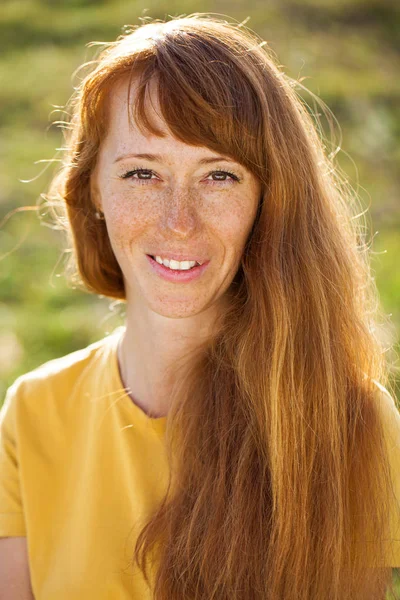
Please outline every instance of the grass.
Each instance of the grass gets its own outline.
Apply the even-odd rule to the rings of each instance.
[[[171,0],[167,5],[157,0],[149,4],[143,1],[107,0],[2,0],[0,15],[0,138],[0,222],[14,208],[35,204],[48,184],[54,167],[36,161],[54,158],[56,148],[62,145],[61,131],[51,122],[62,118],[62,112],[52,112],[56,106],[64,106],[73,89],[72,72],[94,54],[85,45],[92,40],[111,41],[121,33],[123,24],[139,24],[139,19],[148,16],[162,19],[166,16],[210,11],[242,21],[251,16],[247,25],[265,39],[288,75],[294,78],[307,77],[303,83],[326,102],[339,120],[343,132],[342,150],[338,157],[339,163],[359,191],[365,207],[369,207],[371,232],[379,231],[374,240],[373,266],[384,310],[392,319],[394,350],[400,350],[398,336],[400,328],[400,272],[398,268],[400,219],[398,162],[400,157],[400,115],[398,111],[400,88],[398,73],[400,18],[400,5],[389,0],[272,0],[268,2],[237,0],[234,4],[225,0],[196,2]],[[123,321],[110,301],[70,288],[63,277],[63,246],[58,233],[40,225],[34,212],[17,213],[0,227],[0,397],[17,376],[51,359],[83,347],[99,338]],[[400,571],[395,569],[393,575],[396,588],[400,595]]]
[[[303,84],[325,101],[338,119],[343,135],[338,161],[369,210],[371,229],[379,231],[375,248],[382,253],[376,263],[376,277],[385,311],[390,314],[397,329],[400,321],[400,281],[396,264],[399,251],[398,231],[400,222],[397,164],[399,158],[400,118],[397,109],[400,93],[400,81],[397,75],[399,10],[390,2],[365,2],[361,0],[288,0],[265,3],[239,1],[234,4],[221,0],[199,4],[193,1],[169,2],[167,13],[164,4],[156,1],[151,6],[141,1],[127,3],[123,0],[57,0],[3,0],[0,15],[1,52],[0,57],[0,136],[0,220],[15,208],[36,204],[42,192],[46,190],[55,166],[39,161],[52,159],[63,142],[61,132],[53,122],[64,118],[62,110],[73,89],[72,74],[81,63],[93,58],[95,50],[86,46],[92,40],[111,41],[117,37],[125,24],[137,24],[147,16],[163,19],[167,16],[208,11],[242,21],[250,16],[247,26],[267,41],[288,76],[295,78],[305,77]],[[33,212],[15,214],[0,227],[0,254],[3,258],[0,273],[0,340],[14,348],[14,360],[5,360],[0,368],[0,396],[17,375],[49,359],[76,349],[104,335],[103,319],[109,318],[108,301],[68,287],[61,274],[60,256],[63,248],[59,234],[41,226]]]

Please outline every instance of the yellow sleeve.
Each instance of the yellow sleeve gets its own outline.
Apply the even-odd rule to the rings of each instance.
[[[3,404],[0,411],[0,537],[15,536],[26,536],[26,528],[22,502],[20,478],[18,444],[18,440],[16,424],[17,408],[19,396],[18,391],[18,385],[16,381],[8,390]]]
[[[375,381],[381,393],[378,396],[379,406],[382,414],[390,463],[390,469],[394,495],[390,517],[390,531],[391,543],[387,551],[387,563],[384,567],[400,568],[400,415],[399,410],[394,400],[387,390],[382,385]]]

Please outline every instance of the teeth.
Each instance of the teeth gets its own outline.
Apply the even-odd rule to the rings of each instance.
[[[159,256],[154,257],[158,263],[163,265],[173,270],[188,270],[195,266],[198,263],[195,261],[183,261],[181,262],[173,260],[163,259]]]

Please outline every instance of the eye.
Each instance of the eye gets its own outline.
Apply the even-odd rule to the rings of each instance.
[[[207,177],[213,177],[211,183],[223,182],[230,181],[231,183],[240,181],[240,178],[234,173],[230,171],[219,170],[215,170],[210,173]]]
[[[134,179],[144,181],[148,180],[152,180],[152,176],[156,174],[152,171],[152,170],[140,168],[136,168],[134,169],[126,172],[119,177],[122,179]],[[139,177],[134,177],[136,175]]]
[[[240,182],[241,178],[234,173],[230,171],[220,170],[214,170],[207,175],[206,180],[211,184],[215,184],[229,182],[229,184],[233,184],[235,182]],[[126,172],[119,176],[122,179],[130,179],[142,182],[149,181],[154,181],[154,175],[156,178],[156,175],[152,170],[148,169],[139,168],[135,168]],[[212,176],[211,180],[207,179]]]

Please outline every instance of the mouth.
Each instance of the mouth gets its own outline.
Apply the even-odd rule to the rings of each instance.
[[[199,259],[199,260],[192,258],[173,258],[175,259],[169,258],[170,262],[171,260],[175,260],[179,262],[191,262],[195,261],[196,263],[196,265],[200,265],[200,266],[206,262],[209,262],[204,259]],[[151,254],[147,254],[147,256],[149,256],[154,260],[156,260],[156,255]],[[168,259],[168,255],[167,253],[167,257]]]
[[[207,268],[210,261],[205,261],[202,265],[197,264],[189,269],[172,269],[162,264],[159,264],[152,255],[147,255],[150,265],[156,273],[164,279],[173,282],[187,282],[192,281],[198,277],[200,277]]]
[[[194,261],[194,259],[188,259],[184,258],[186,259],[181,259],[178,261],[176,262],[196,262],[196,268],[197,266],[201,266],[205,263],[210,261],[203,260],[201,261]],[[149,255],[148,253],[147,257],[148,256],[158,263],[159,264],[157,260],[155,255]],[[195,267],[190,267],[190,269],[194,268]]]

